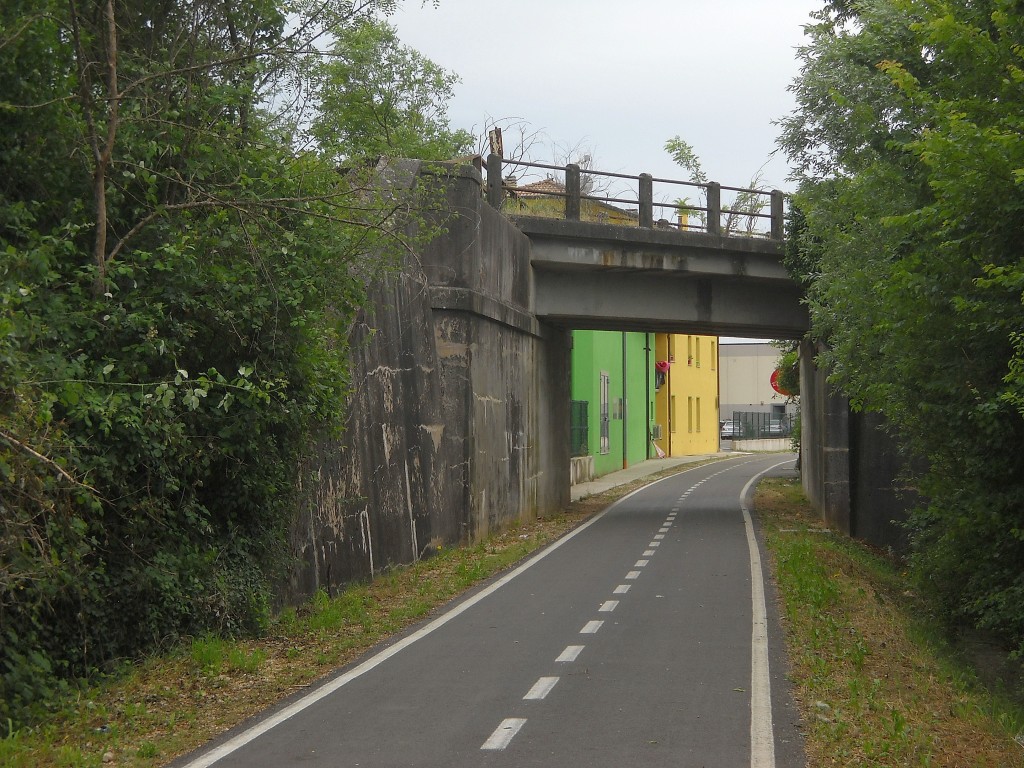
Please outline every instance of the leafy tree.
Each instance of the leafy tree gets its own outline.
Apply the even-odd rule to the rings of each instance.
[[[445,109],[458,79],[412,49],[401,44],[393,27],[375,19],[364,19],[340,31],[329,59],[316,65],[312,77],[319,94],[319,115],[313,122],[312,133],[323,150],[339,161],[348,162],[362,158],[399,153],[425,160],[446,160],[468,152],[475,139],[465,130],[449,130]],[[337,122],[337,115],[345,115],[345,121]]]
[[[830,2],[809,28],[801,76],[793,87],[799,108],[783,122],[782,144],[796,164],[800,188],[796,203],[802,218],[789,259],[807,285],[814,333],[830,347],[822,360],[855,407],[881,411],[912,456],[924,459],[927,469],[915,480],[929,503],[914,515],[913,561],[924,580],[942,593],[952,618],[1001,631],[1024,651],[1024,459],[1019,449],[1024,432],[1021,392],[1024,268],[1019,245],[1024,234],[1024,145],[1021,140],[1024,81],[1021,58],[1024,24],[1015,3],[1002,0],[869,0],[855,4]]]
[[[258,632],[268,616],[271,583],[284,563],[285,532],[295,511],[299,465],[315,434],[340,427],[347,382],[346,329],[363,297],[365,280],[404,244],[402,217],[424,201],[374,192],[369,170],[339,172],[336,151],[315,146],[309,125],[362,125],[364,115],[350,102],[305,104],[309,79],[326,37],[363,46],[354,30],[375,29],[368,20],[393,7],[386,2],[244,0],[230,5],[211,0],[9,0],[0,9],[0,107],[0,592],[0,724],[38,717],[71,680],[189,632]],[[420,80],[437,69],[415,57],[391,89],[418,93],[418,136],[445,136],[444,92]],[[376,134],[351,130],[345,157],[367,157],[379,152]],[[396,112],[393,154],[412,154],[420,149]]]

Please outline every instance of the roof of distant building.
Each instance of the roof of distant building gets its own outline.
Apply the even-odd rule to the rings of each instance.
[[[566,189],[564,184],[552,178],[548,178],[529,184],[516,187],[516,194],[520,196],[549,195],[553,194],[558,195],[565,195]]]

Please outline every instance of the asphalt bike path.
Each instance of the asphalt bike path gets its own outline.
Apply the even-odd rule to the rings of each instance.
[[[702,766],[787,768],[805,765],[794,710],[786,685],[784,658],[770,584],[759,598],[761,556],[746,512],[754,478],[764,473],[792,473],[791,456],[743,456],[687,470],[632,494],[509,572],[497,578],[309,692],[275,708],[173,765],[190,767],[351,766],[390,768],[401,766]]]

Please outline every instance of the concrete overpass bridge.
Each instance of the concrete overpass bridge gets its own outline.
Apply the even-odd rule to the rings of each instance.
[[[800,292],[782,264],[784,202],[783,193],[664,179],[589,171],[572,164],[560,167],[537,163],[505,163],[496,155],[489,156],[486,167],[488,204],[507,213],[509,220],[529,238],[533,314],[544,321],[576,329],[680,331],[710,335],[801,339],[809,323]],[[636,190],[635,198],[588,195],[581,191],[583,175],[590,179],[613,178]],[[519,172],[537,168],[561,173],[566,183],[522,186],[507,169]],[[678,202],[655,202],[655,183],[678,194],[679,186],[698,191],[699,199],[682,208]],[[654,218],[658,207],[680,217],[681,225]],[[736,194],[735,208],[722,206],[722,190]],[[531,215],[541,209],[561,215]],[[559,205],[540,206],[530,203],[554,201]]]
[[[761,236],[736,236],[736,211],[721,206],[719,185],[703,187],[701,205],[655,202],[651,177],[637,176],[636,214],[614,207],[603,221],[588,221],[588,206],[606,206],[610,199],[583,195],[580,170],[569,165],[558,218],[524,215],[524,187],[503,176],[499,159],[489,164],[429,164],[403,160],[380,169],[391,187],[424,189],[443,234],[406,258],[403,268],[371,287],[370,304],[351,334],[352,384],[347,430],[342,437],[325,441],[307,473],[306,508],[293,529],[291,545],[299,563],[284,594],[296,596],[370,575],[393,564],[413,562],[441,545],[477,540],[518,520],[554,513],[570,502],[569,427],[571,328],[637,330],[801,339],[808,326],[799,291],[783,269],[783,195],[767,192],[769,213],[754,213],[770,225]],[[835,399],[812,366],[803,365],[804,445],[830,430],[841,443],[804,456],[805,482],[838,511],[837,527],[853,532],[849,509],[851,461],[845,460],[849,408]],[[657,206],[697,213],[683,228],[653,221]]]
[[[514,216],[511,221],[530,239],[534,293],[532,310],[539,319],[576,329],[655,331],[681,331],[709,335],[772,338],[799,338],[806,332],[808,321],[800,290],[785,271],[781,260],[783,245],[777,241],[672,230],[643,229],[617,225]]]

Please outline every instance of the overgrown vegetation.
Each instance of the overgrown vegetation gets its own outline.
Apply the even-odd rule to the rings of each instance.
[[[453,80],[400,45],[379,19],[394,3],[176,0],[155,4],[136,0],[11,0],[0,7],[0,233],[0,733],[41,717],[78,681],[181,636],[253,634],[268,627],[268,584],[284,561],[284,534],[295,509],[296,473],[312,433],[337,428],[346,392],[346,333],[368,278],[388,264],[388,254],[403,246],[404,224],[420,201],[376,187],[366,160],[382,153],[442,160],[463,147],[468,136],[448,130],[443,111]],[[390,82],[367,80],[356,100],[344,100],[353,71],[370,71],[381,59],[395,63]],[[316,145],[314,130],[327,124],[349,128],[342,144]],[[372,139],[356,128],[372,121],[381,129]],[[327,38],[337,41],[332,56],[320,52]]]
[[[921,472],[910,480],[926,504],[912,516],[912,565],[923,587],[938,594],[948,620],[997,631],[1024,652],[1024,434],[1024,267],[1019,246],[1024,238],[1024,61],[1024,19],[1017,4],[1006,0],[867,0],[855,3],[831,0],[808,29],[809,43],[800,51],[804,70],[793,88],[799,108],[784,122],[782,144],[795,164],[800,183],[789,260],[794,273],[806,283],[814,336],[826,347],[821,362],[855,407],[881,412]]]
[[[1002,665],[984,688],[973,659],[953,644],[935,613],[933,601],[914,589],[912,581],[894,563],[857,542],[829,532],[808,505],[796,480],[763,480],[754,499],[781,598],[793,686],[803,718],[809,766],[989,766],[1003,768],[1024,765],[1024,680],[1020,665]]]

